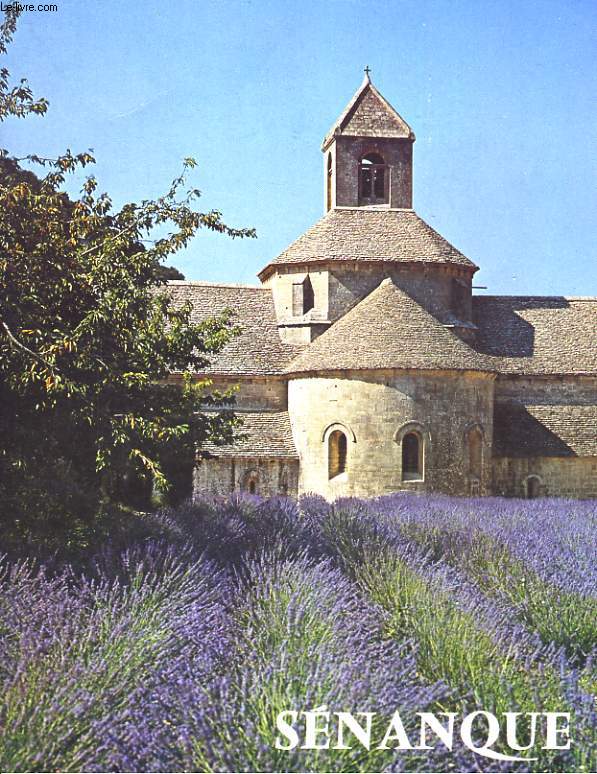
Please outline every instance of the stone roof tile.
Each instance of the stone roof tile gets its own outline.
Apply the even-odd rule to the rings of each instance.
[[[544,405],[496,402],[494,414],[494,455],[505,457],[554,456],[597,456],[597,405]]]
[[[207,451],[210,455],[220,457],[259,457],[282,458],[299,458],[293,440],[288,412],[249,412],[235,409],[235,415],[243,421],[242,427],[237,431],[239,437],[233,444],[218,445],[211,443],[205,443],[201,450]]]
[[[597,298],[489,296],[473,296],[473,317],[478,328],[476,349],[490,356],[499,372],[509,374],[597,374]]]
[[[412,210],[356,208],[333,208],[259,273],[261,278],[266,277],[277,264],[311,263],[319,261],[380,261],[410,263],[454,264],[476,270],[477,266],[454,247]]]
[[[207,374],[240,375],[271,375],[283,373],[285,365],[300,351],[300,347],[288,345],[282,342],[279,335],[271,289],[238,285],[220,285],[200,282],[170,281],[166,289],[176,307],[188,302],[192,304],[192,322],[200,322],[229,308],[232,312],[231,323],[240,327],[240,334],[232,339],[219,354],[211,357],[211,365],[203,371]]]
[[[339,134],[351,136],[370,137],[415,139],[413,131],[406,122],[374,86],[368,77],[365,77],[359,88],[352,98],[343,112],[327,134],[323,142],[324,150],[335,136]]]
[[[492,370],[483,356],[475,351],[426,311],[388,278],[364,299],[303,350],[287,367],[287,373],[337,370],[402,368],[456,370]]]

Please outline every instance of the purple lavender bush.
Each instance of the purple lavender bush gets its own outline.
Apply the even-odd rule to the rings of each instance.
[[[67,571],[53,578],[22,563],[3,569],[0,596],[3,632],[0,665],[3,683],[0,720],[2,728],[1,769],[10,771],[163,769],[168,766],[170,741],[178,732],[166,726],[158,711],[155,694],[165,685],[174,691],[183,647],[183,668],[192,669],[198,678],[211,674],[219,661],[227,658],[229,583],[209,562],[182,562],[173,550],[149,544],[142,550],[130,551],[121,558],[121,577],[77,578]]]
[[[130,546],[105,545],[73,567],[4,560],[0,566],[0,769],[11,771],[595,771],[595,624],[594,503],[557,501],[471,500],[398,494],[365,501],[351,498],[330,504],[318,496],[264,500],[254,496],[206,499],[150,515],[131,532]],[[322,707],[334,712],[374,712],[373,737],[382,733],[384,723],[398,709],[410,736],[416,738],[416,712],[453,711],[461,715],[479,708],[495,712],[570,711],[573,743],[570,750],[521,752],[522,761],[509,763],[481,758],[457,741],[451,752],[441,744],[430,750],[368,750],[354,741],[340,749],[276,749],[276,719],[279,712],[301,712]]]
[[[240,771],[317,771],[404,770],[406,760],[392,751],[368,751],[358,747],[340,751],[275,750],[276,718],[281,711],[303,711],[321,706],[351,712],[376,712],[390,716],[394,710],[408,711],[410,707],[430,708],[448,694],[445,685],[422,682],[416,676],[416,664],[408,648],[383,637],[384,613],[360,594],[356,586],[328,562],[313,563],[305,558],[292,561],[274,559],[269,552],[249,566],[246,578],[250,584],[245,598],[235,615],[241,638],[242,657],[238,665],[215,689],[211,705],[214,710],[204,718],[207,725],[197,737],[192,765],[193,770]],[[427,754],[414,753],[409,762],[408,770],[429,770],[431,760]],[[243,745],[239,746],[229,734],[243,718]]]

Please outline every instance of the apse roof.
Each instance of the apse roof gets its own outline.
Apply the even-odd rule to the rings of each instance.
[[[204,373],[233,376],[278,375],[299,371],[335,368],[467,368],[489,370],[505,375],[597,375],[597,298],[486,296],[473,297],[474,321],[477,327],[474,349],[460,339],[400,289],[387,280],[309,345],[288,345],[280,339],[271,288],[183,281],[171,281],[165,289],[177,306],[190,301],[193,321],[198,322],[228,309],[233,311],[232,321],[241,331],[219,353],[210,357],[211,363]]]
[[[492,367],[486,358],[471,348],[387,278],[372,292],[303,350],[286,368],[288,374],[318,371],[396,369],[459,370],[492,371]]]

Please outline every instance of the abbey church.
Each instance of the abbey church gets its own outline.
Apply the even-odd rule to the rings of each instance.
[[[175,303],[191,302],[197,321],[231,308],[240,332],[211,363],[205,373],[219,389],[239,384],[235,413],[244,421],[235,444],[209,447],[201,452],[194,474],[194,491],[222,494],[243,490],[267,496],[316,492],[330,499],[341,496],[373,496],[402,490],[460,495],[549,496],[597,498],[597,298],[473,295],[473,278],[478,267],[418,216],[412,202],[414,132],[372,84],[368,75],[322,143],[325,215],[259,272],[260,285],[250,286],[181,281],[168,283]]]

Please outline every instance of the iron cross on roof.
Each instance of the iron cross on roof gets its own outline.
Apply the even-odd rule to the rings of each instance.
[[[367,77],[369,78],[369,77],[371,70],[368,65],[364,68],[364,71]]]

